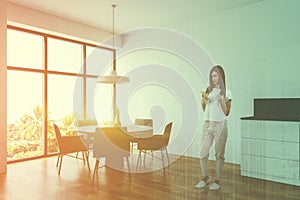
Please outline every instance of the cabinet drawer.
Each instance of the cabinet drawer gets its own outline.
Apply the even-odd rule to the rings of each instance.
[[[244,176],[256,178],[267,180],[273,181],[281,183],[285,183],[295,185],[300,186],[300,180],[298,179],[294,179],[282,177],[270,175],[249,171],[242,171],[241,175]]]
[[[242,154],[252,155],[259,156],[267,157],[276,158],[287,160],[290,160],[299,161],[299,143],[284,142],[276,141],[263,140],[251,139],[245,139],[243,138],[241,142],[242,146],[241,145]]]
[[[287,178],[292,179],[299,180],[299,161],[283,160],[279,159],[262,157],[246,155],[242,155],[242,159],[241,168],[242,171],[254,172],[267,175],[278,177]]]
[[[249,120],[242,120],[241,133],[241,137],[244,138],[262,139],[271,140],[281,141],[294,142],[299,142],[299,122],[293,122],[271,121]]]

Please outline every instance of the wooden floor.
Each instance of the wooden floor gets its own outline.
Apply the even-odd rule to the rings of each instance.
[[[185,199],[189,200],[196,199],[224,199],[233,200],[262,199],[271,200],[294,199],[300,199],[300,187],[277,183],[250,178],[240,176],[240,172],[239,165],[225,164],[224,171],[221,183],[221,189],[218,191],[210,191],[208,187],[201,189],[197,189],[193,186],[199,182],[200,174],[199,160],[195,158],[185,157],[181,157],[166,168],[165,173],[162,169],[153,172],[143,173],[131,173],[131,181],[127,173],[117,171],[110,168],[100,168],[95,183],[92,183],[92,172],[89,172],[87,167],[81,160],[68,157],[64,158],[61,175],[57,176],[56,157],[48,158],[28,161],[19,163],[9,164],[7,175],[0,175],[0,199],[11,200],[70,200],[83,200],[101,199],[105,200],[122,199],[137,199],[141,200],[154,199],[181,199]],[[148,157],[152,165],[161,165],[161,161]],[[209,167],[210,174],[214,174],[214,162],[210,160]],[[131,169],[135,171],[135,158],[131,158]],[[91,170],[93,170],[95,161],[90,157]]]

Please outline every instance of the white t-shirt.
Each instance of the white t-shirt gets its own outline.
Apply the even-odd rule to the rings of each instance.
[[[204,114],[204,121],[213,121],[220,122],[225,120],[226,118],[226,116],[223,111],[221,107],[220,103],[217,98],[221,90],[222,89],[213,88],[213,90],[209,93],[207,103],[206,101],[206,106]],[[224,99],[225,103],[229,100],[231,100],[231,91],[227,89],[226,90],[226,98]]]

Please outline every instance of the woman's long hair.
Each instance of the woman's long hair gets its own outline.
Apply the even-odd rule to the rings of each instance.
[[[226,88],[225,73],[223,69],[220,65],[218,65],[214,66],[210,71],[209,78],[209,86],[206,91],[206,93],[210,93],[213,90],[214,86],[212,79],[212,74],[214,71],[218,74],[220,87],[221,90],[220,95],[223,95],[225,99],[226,97]]]

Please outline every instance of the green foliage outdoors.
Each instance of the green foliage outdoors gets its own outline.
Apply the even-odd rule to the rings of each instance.
[[[23,114],[17,122],[8,125],[7,130],[7,154],[8,160],[13,160],[22,158],[26,158],[36,156],[43,155],[44,138],[43,129],[44,125],[43,116],[43,111],[41,107],[37,105],[34,109],[32,114]],[[48,153],[54,153],[58,151],[58,148],[54,131],[53,126],[53,121],[59,125],[62,135],[70,136],[71,135],[75,135],[74,131],[76,115],[74,113],[64,118],[57,120],[49,120],[47,124],[47,130],[48,135],[47,137],[48,149]]]

